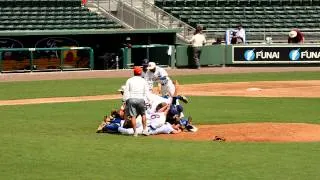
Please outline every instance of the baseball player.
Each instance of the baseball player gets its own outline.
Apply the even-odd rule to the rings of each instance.
[[[123,98],[125,101],[125,108],[126,120],[130,121],[129,120],[129,118],[135,133],[134,134],[133,136],[138,136],[138,134],[136,131],[136,119],[139,115],[142,117],[143,129],[143,135],[149,135],[147,131],[146,121],[145,104],[148,100],[148,96],[150,93],[148,90],[148,86],[146,80],[141,77],[142,71],[141,67],[140,67],[135,66],[133,72],[134,72],[134,76],[130,78],[126,81],[126,83],[124,91]]]
[[[182,132],[182,130],[180,126],[180,124],[171,124],[167,122],[166,123],[161,126],[161,127],[154,129],[150,128],[149,131],[150,135],[165,134],[177,134]]]
[[[160,108],[159,108],[157,112],[151,113],[146,113],[147,124],[148,132],[151,130],[155,130],[163,126],[166,122],[167,113],[169,112],[170,108],[170,104],[167,104]],[[130,135],[134,134],[134,132],[133,128],[125,128],[120,126],[118,129],[118,131],[122,134],[126,135]],[[141,121],[141,117],[139,117],[135,120],[137,121],[136,129],[136,133],[138,134],[142,134],[143,132],[143,130]]]
[[[120,109],[119,111],[115,110],[112,110],[110,116],[106,115],[105,117],[104,115],[104,120],[102,122],[99,126],[96,132],[99,133],[103,133],[105,132],[110,133],[114,133],[118,132],[118,127],[119,127],[123,126],[124,122],[124,111]]]
[[[150,93],[151,92],[153,92],[153,87],[154,81],[153,83],[152,76],[153,78],[152,72],[148,71],[148,65],[149,61],[148,59],[144,59],[142,65],[143,72],[142,73],[141,77],[145,79],[147,81]]]
[[[145,78],[152,80],[152,86],[154,82],[161,84],[161,95],[164,96],[171,96],[171,97],[175,95],[175,87],[171,79],[170,79],[166,70],[156,65],[155,62],[149,62],[148,65],[147,69],[149,70],[147,74],[146,72],[146,76]]]

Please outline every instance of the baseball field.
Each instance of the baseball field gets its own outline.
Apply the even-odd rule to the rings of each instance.
[[[0,179],[140,179],[267,179],[319,179],[320,175],[320,68],[205,68],[201,70],[168,70],[173,79],[179,80],[179,92],[189,97],[190,103],[184,105],[185,114],[193,117],[194,123],[200,130],[195,133],[185,133],[177,135],[166,135],[135,138],[128,136],[94,133],[105,114],[114,108],[119,108],[119,95],[116,91],[126,80],[131,75],[131,71],[65,72],[18,74],[0,74]],[[215,134],[226,138],[225,142],[211,141]]]

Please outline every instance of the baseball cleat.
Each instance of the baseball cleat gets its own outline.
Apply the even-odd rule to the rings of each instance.
[[[180,100],[185,103],[187,104],[189,102],[187,97],[183,95],[180,95],[179,100]]]
[[[149,136],[150,134],[147,130],[143,130],[142,134],[145,136]]]
[[[103,132],[103,128],[107,123],[106,122],[102,122],[97,129],[96,133],[102,133]]]

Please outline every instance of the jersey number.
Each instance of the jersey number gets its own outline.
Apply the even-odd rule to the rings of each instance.
[[[160,115],[156,114],[152,114],[154,115],[151,115],[151,119],[161,118],[160,117]]]

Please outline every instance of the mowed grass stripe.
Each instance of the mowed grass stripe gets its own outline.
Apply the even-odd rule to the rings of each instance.
[[[104,79],[93,79],[71,80],[38,81],[26,82],[12,82],[0,83],[0,100],[35,98],[51,97],[82,96],[95,95],[112,94],[117,93],[116,91],[121,85],[125,84],[126,78],[117,78],[111,79],[108,78]],[[206,75],[178,76],[174,76],[173,79],[176,79],[182,84],[207,83],[214,82],[235,82],[258,81],[303,80],[316,80],[320,79],[320,72],[280,72],[278,73],[268,73],[228,74],[220,75],[222,74]]]
[[[117,179],[229,179],[233,180],[246,179],[317,179],[320,174],[318,168],[320,164],[319,143],[225,143],[178,141],[161,140],[148,137],[132,138],[134,137],[103,134],[96,134],[95,130],[102,119],[103,115],[110,110],[119,106],[120,100],[106,101],[15,106],[0,107],[1,118],[0,125],[0,153],[2,154],[0,164],[0,176],[4,179]],[[234,122],[253,122],[275,120],[282,122],[289,122],[293,119],[300,122],[309,122],[318,123],[319,113],[313,111],[320,105],[319,99],[269,98],[195,97],[191,97],[191,103],[185,106],[187,113],[197,118],[196,122],[201,124],[210,123],[230,123],[229,118]],[[265,119],[259,119],[260,115],[264,115]]]
[[[184,104],[185,114],[188,115],[192,115],[195,122],[202,124],[216,124],[227,123],[262,122],[285,122],[292,123],[297,122],[320,123],[320,112],[318,109],[320,105],[320,98],[275,98],[253,97],[189,97],[190,103],[188,104]]]

